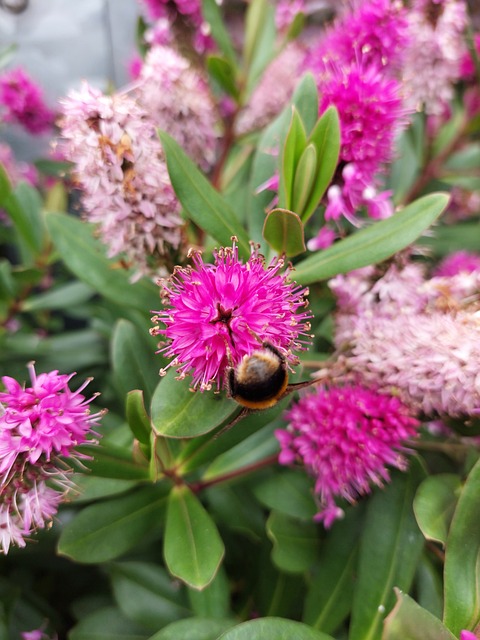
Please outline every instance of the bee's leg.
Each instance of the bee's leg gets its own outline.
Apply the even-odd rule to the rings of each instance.
[[[251,413],[254,413],[255,411],[248,408],[244,407],[241,411],[214,436],[212,440],[215,440],[227,432],[240,421]]]

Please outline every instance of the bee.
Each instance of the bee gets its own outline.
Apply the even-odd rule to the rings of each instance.
[[[270,343],[264,342],[261,349],[255,351],[249,355],[245,355],[236,367],[231,367],[227,373],[227,394],[239,404],[251,410],[263,410],[274,406],[283,396],[287,390],[288,384],[288,374],[286,357]]]

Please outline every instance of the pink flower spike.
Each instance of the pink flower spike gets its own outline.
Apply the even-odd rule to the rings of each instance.
[[[0,77],[0,105],[4,107],[3,119],[7,122],[19,124],[32,134],[41,134],[51,130],[54,123],[55,115],[45,104],[41,90],[26,73],[22,68],[16,68],[4,73]]]
[[[214,384],[219,391],[223,387],[226,369],[237,364],[244,355],[249,355],[264,342],[269,342],[284,354],[290,365],[299,361],[293,352],[304,349],[309,336],[311,314],[305,310],[307,290],[289,281],[289,270],[281,272],[285,262],[282,258],[275,259],[266,268],[263,257],[255,247],[246,263],[238,257],[238,250],[234,242],[233,247],[222,248],[214,252],[214,264],[205,264],[199,252],[191,252],[193,267],[177,267],[170,279],[162,281],[165,309],[156,313],[153,322],[162,324],[151,329],[152,335],[165,336],[167,345],[160,344],[159,352],[173,359],[167,367],[174,367],[181,378],[191,374],[194,388],[208,391]]]
[[[290,464],[293,459],[304,465],[306,471],[315,478],[315,490],[320,502],[320,510],[315,519],[322,522],[327,528],[344,513],[335,503],[335,498],[342,498],[353,504],[358,497],[369,493],[371,484],[380,486],[389,481],[388,466],[404,470],[408,464],[402,454],[404,441],[415,436],[419,423],[397,397],[380,394],[359,385],[319,389],[302,397],[285,415],[290,424],[286,430],[277,430],[275,434],[281,446],[279,461],[283,464]]]
[[[89,379],[75,391],[71,391],[68,384],[74,374],[62,376],[56,371],[37,375],[32,362],[29,366],[32,387],[21,386],[15,379],[6,376],[1,379],[6,390],[0,393],[0,471],[0,553],[7,554],[11,545],[25,546],[27,538],[37,530],[49,526],[67,492],[74,487],[70,477],[73,472],[70,462],[85,456],[76,450],[76,446],[87,443],[94,444],[96,434],[92,430],[98,423],[104,412],[91,414],[88,405],[94,397],[88,400],[80,393],[90,381]]]
[[[462,630],[460,634],[460,640],[478,640],[478,636],[474,633],[470,631],[466,630]]]
[[[438,277],[451,277],[461,273],[472,273],[476,271],[480,271],[480,255],[461,250],[453,253],[443,259],[434,271],[434,275]]]

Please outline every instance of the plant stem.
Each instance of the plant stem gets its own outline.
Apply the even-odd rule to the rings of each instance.
[[[277,462],[278,454],[274,454],[260,461],[218,476],[209,480],[200,481],[190,487],[193,492],[197,493],[209,487],[241,477],[265,468]]]

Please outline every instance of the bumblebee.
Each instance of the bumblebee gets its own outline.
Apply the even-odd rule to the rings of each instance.
[[[283,354],[270,343],[264,342],[261,348],[249,355],[245,355],[237,366],[229,369],[227,375],[227,394],[239,404],[251,410],[258,410],[267,409],[274,406],[286,392],[288,385],[288,373],[286,360]]]

